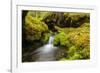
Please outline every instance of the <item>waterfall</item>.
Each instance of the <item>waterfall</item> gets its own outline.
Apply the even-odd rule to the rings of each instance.
[[[50,36],[48,43],[49,44],[53,44],[54,37],[52,36]]]
[[[55,48],[56,48],[53,44],[54,37],[52,36],[51,35],[48,42],[49,43],[42,47],[45,49],[41,50],[46,53],[50,52],[51,51],[55,50]]]
[[[37,49],[36,52],[38,52],[36,56],[38,57],[36,61],[50,61],[53,60],[51,61],[55,60],[55,55],[54,57],[55,53],[55,50],[58,48],[53,45],[54,36],[50,36],[49,40],[47,44]]]

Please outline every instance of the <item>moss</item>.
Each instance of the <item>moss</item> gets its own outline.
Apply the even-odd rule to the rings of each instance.
[[[90,38],[89,40],[90,37],[89,32],[90,34],[89,27],[90,29],[89,23],[87,23],[83,24],[80,28],[59,28],[57,29],[61,31],[56,35],[54,42],[55,43],[60,45],[58,46],[65,46],[66,51],[64,52],[66,52],[66,56],[69,56],[67,57],[63,57],[63,59],[69,60],[84,59],[89,59],[90,57],[90,44],[89,46],[90,42]]]
[[[42,38],[43,33],[44,33],[48,32],[48,28],[47,25],[36,17],[32,16],[32,15],[29,11],[27,15],[25,18],[25,26],[24,26],[26,34],[26,38],[29,42],[29,40],[32,41],[36,40],[40,40],[41,36]]]
[[[50,33],[44,33],[41,39],[41,40],[43,43],[44,44],[48,43],[50,35]]]
[[[55,46],[60,45],[60,41],[58,36],[55,36],[53,43]]]
[[[81,54],[83,59],[90,59],[90,47],[88,47],[90,46],[86,47],[79,53]]]
[[[53,44],[55,45],[66,46],[69,42],[65,33],[63,32],[58,33],[57,35],[55,35]]]
[[[77,51],[77,47],[75,46],[71,46],[73,47],[70,47],[67,53],[68,53],[69,57],[73,56],[76,51]]]
[[[78,60],[82,58],[82,56],[80,54],[76,53],[75,52],[73,56],[68,59],[71,60]]]

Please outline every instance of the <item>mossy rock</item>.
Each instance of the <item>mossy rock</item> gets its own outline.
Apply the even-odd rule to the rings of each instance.
[[[57,35],[55,35],[53,44],[57,46],[58,44],[58,46],[62,46],[69,47],[71,44],[68,39],[68,36],[63,32],[58,33]]]
[[[44,33],[42,37],[41,38],[41,42],[44,44],[48,43],[50,35],[50,33]]]
[[[36,40],[40,40],[41,36],[42,38],[43,33],[48,32],[48,26],[43,22],[36,17],[32,16],[32,15],[29,11],[25,18],[25,25],[24,26],[26,34],[26,39],[32,41]]]

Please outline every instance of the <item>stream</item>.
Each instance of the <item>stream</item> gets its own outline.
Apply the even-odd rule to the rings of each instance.
[[[57,47],[53,46],[53,43],[54,37],[52,36],[51,35],[47,44],[39,48],[35,51],[34,50],[35,55],[33,56],[36,56],[36,61],[54,61],[55,59],[55,53],[57,49]]]

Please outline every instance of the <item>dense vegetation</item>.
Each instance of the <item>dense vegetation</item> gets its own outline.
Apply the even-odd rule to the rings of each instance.
[[[54,35],[54,38],[53,45],[58,47],[60,51],[58,52],[56,56],[58,59],[59,60],[74,60],[89,59],[90,57],[90,14],[88,13],[64,12],[51,12],[35,11],[24,11],[26,10],[22,11],[22,60],[25,61],[34,61],[32,60],[31,60],[30,56],[33,51],[47,43],[49,39],[50,35]],[[63,53],[62,51],[63,49]]]

